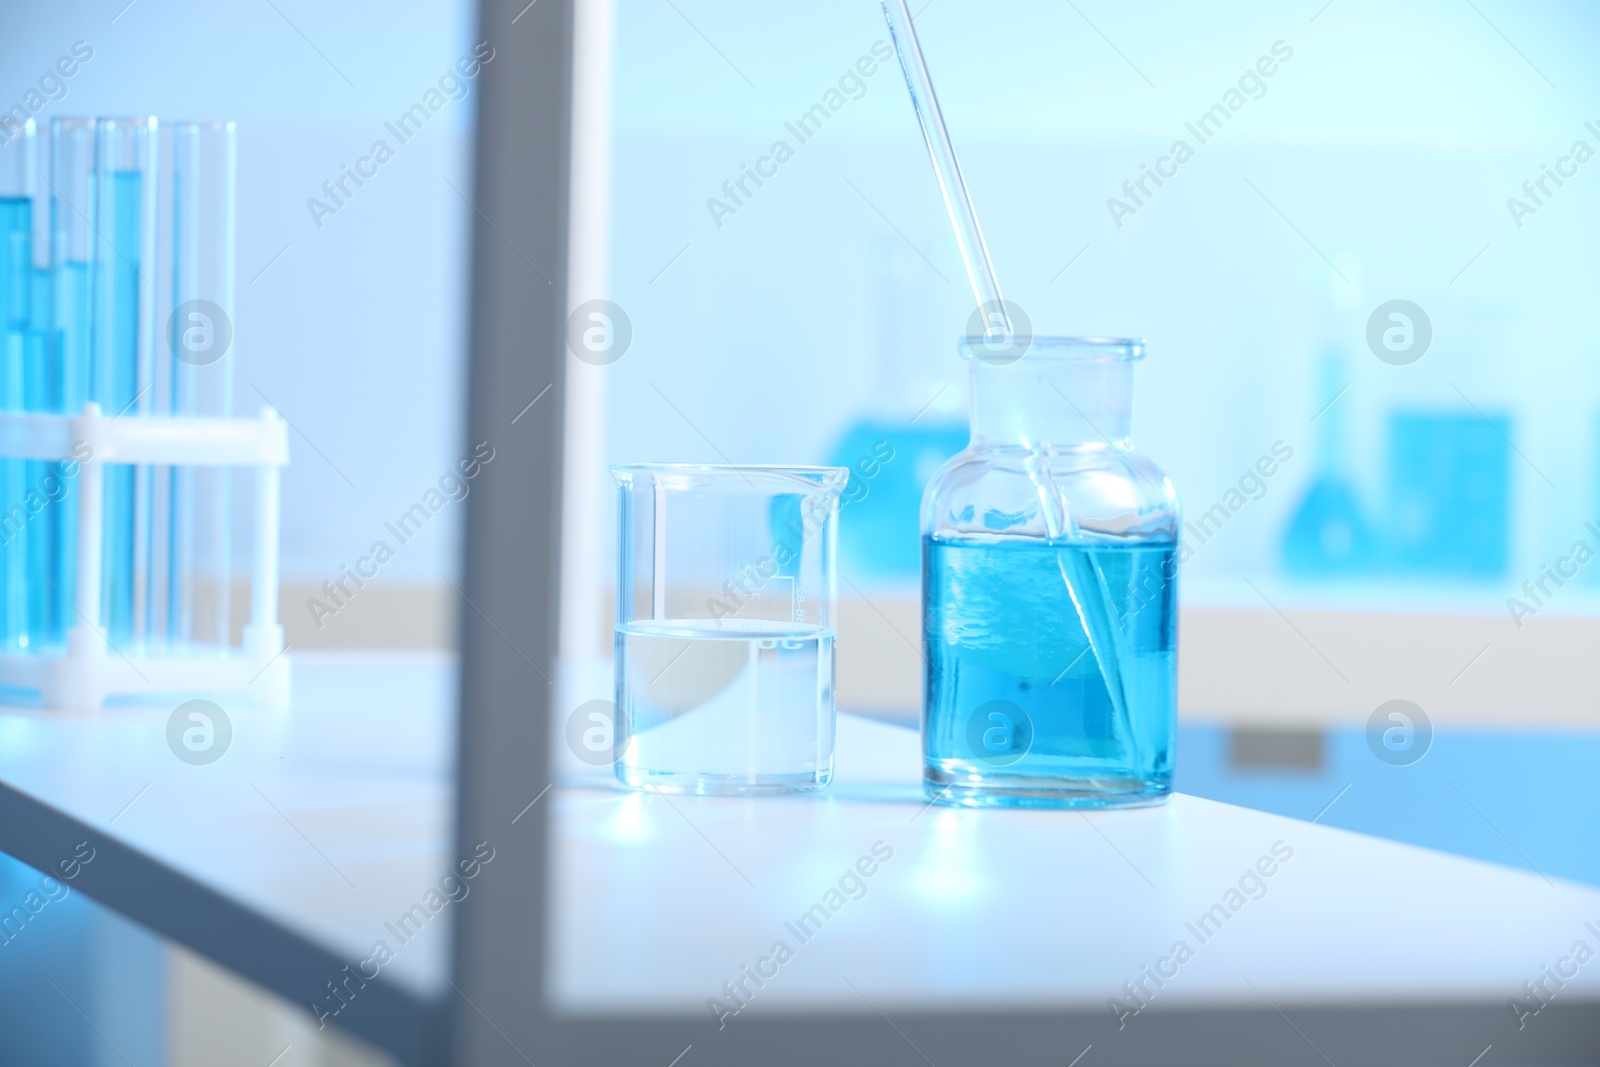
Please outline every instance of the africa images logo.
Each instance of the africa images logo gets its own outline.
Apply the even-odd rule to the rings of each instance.
[[[1409,300],[1395,299],[1379,305],[1370,315],[1366,329],[1366,340],[1371,351],[1383,362],[1397,366],[1409,365],[1420,360],[1430,347],[1433,335],[1431,321],[1421,307]]]
[[[209,700],[193,699],[178,705],[169,716],[166,727],[166,737],[169,749],[183,762],[197,766],[209,765],[221,759],[231,745],[233,731],[230,718],[220,706]]]

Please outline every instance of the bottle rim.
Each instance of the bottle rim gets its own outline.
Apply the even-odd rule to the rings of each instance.
[[[1144,338],[1114,338],[1079,336],[1012,336],[1002,343],[978,336],[966,336],[957,341],[960,357],[1002,365],[1022,359],[1082,362],[1135,362],[1145,358],[1147,346]]]

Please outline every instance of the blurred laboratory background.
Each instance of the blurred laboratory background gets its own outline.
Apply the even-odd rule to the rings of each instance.
[[[1184,502],[1178,789],[1600,885],[1593,765],[1600,756],[1594,648],[1600,625],[1600,339],[1592,325],[1600,226],[1600,12],[1593,4],[1351,0],[1193,5],[930,0],[916,21],[1005,292],[1040,333],[1144,337],[1133,438],[1167,469]],[[601,300],[621,357],[571,363],[569,529],[584,533],[564,588],[564,649],[575,658],[609,655],[615,542],[609,462],[841,463],[890,452],[840,515],[839,707],[916,723],[920,494],[932,472],[965,444],[965,370],[955,352],[973,303],[875,0],[617,0],[598,4],[575,200],[587,246],[575,249],[573,306]],[[273,404],[290,424],[293,461],[283,474],[282,620],[297,656],[355,647],[444,657],[453,644],[461,507],[445,506],[339,612],[320,618],[311,603],[474,445],[461,431],[475,82],[443,77],[523,27],[479,26],[467,0],[345,9],[299,0],[209,6],[193,0],[96,0],[19,8],[0,37],[0,117],[135,115],[238,122],[239,188],[235,410]],[[0,946],[0,989],[33,1023],[0,1044],[0,1063],[377,1063],[370,1053],[318,1034],[308,1011],[269,999],[74,894]],[[1389,763],[1369,744],[1368,717],[1389,699],[1413,700],[1429,717],[1425,760]],[[0,858],[0,905],[26,894],[38,873]],[[93,51],[70,78],[52,73],[80,41]],[[527,286],[542,286],[540,249],[522,248]],[[394,129],[421,102],[427,119]]]
[[[1595,210],[1574,142],[1600,150],[1595,73],[1582,60],[1597,27],[1593,7],[1484,10],[1452,3],[1158,12],[1021,2],[988,10],[937,0],[917,20],[1006,295],[1024,308],[1037,332],[1148,337],[1151,355],[1139,371],[1135,439],[1170,471],[1194,523],[1236,489],[1247,502],[1193,530],[1183,584],[1186,603],[1260,605],[1241,575],[1284,605],[1489,610],[1578,539],[1600,503],[1600,395],[1588,309],[1596,278]],[[885,33],[874,4],[841,3],[726,17],[715,9],[622,3],[617,14],[611,295],[632,317],[634,345],[610,373],[609,455],[849,462],[876,436],[894,441],[897,458],[842,527],[852,577],[864,588],[916,582],[916,502],[931,467],[964,444],[963,375],[953,345],[969,314],[962,270],[894,62],[861,76],[858,59],[882,60]],[[1373,311],[1401,299],[1426,313],[1426,353],[1404,366],[1377,359],[1366,338]],[[1270,479],[1248,473],[1279,441],[1294,453]],[[743,178],[782,141],[792,154],[765,180]],[[1594,601],[1578,590],[1556,610],[1585,611]],[[1565,177],[1534,187],[1559,160]]]

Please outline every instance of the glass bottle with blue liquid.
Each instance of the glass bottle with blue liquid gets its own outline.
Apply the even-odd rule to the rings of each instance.
[[[970,364],[971,443],[935,474],[923,497],[924,787],[932,799],[969,806],[1089,808],[1161,802],[1171,790],[1176,730],[1176,599],[1178,499],[1163,471],[1133,448],[1130,432],[1133,369],[1144,354],[1143,341],[1019,336],[1003,342],[968,337],[959,347]]]

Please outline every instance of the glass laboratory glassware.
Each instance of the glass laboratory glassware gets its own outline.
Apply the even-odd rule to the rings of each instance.
[[[155,339],[153,324],[154,300],[156,189],[156,122],[155,118],[98,119],[95,130],[93,237],[89,276],[88,398],[98,403],[107,418],[149,413]],[[104,520],[102,622],[112,643],[146,639],[151,520],[150,468],[107,463],[104,475]]]
[[[0,410],[19,412],[28,410],[28,377],[44,358],[43,332],[35,328],[34,313],[38,300],[35,270],[35,229],[39,222],[36,124],[30,119],[20,123],[9,120],[0,123]],[[35,495],[36,509],[30,512],[28,497],[30,480],[39,485],[43,463],[15,458],[0,460],[0,652],[25,651],[29,645],[29,603],[30,523],[43,497]]]
[[[960,349],[970,363],[971,443],[932,477],[923,499],[924,787],[932,799],[971,806],[1096,807],[1158,802],[1170,792],[1176,727],[1176,595],[1178,502],[1170,482],[1154,464],[1135,451],[1129,437],[1133,368],[1145,352],[1142,341],[1020,336],[1010,341],[967,338]]]
[[[46,246],[48,278],[44,320],[47,333],[47,364],[43,371],[38,410],[79,415],[89,397],[91,266],[96,250],[94,217],[96,209],[95,153],[98,119],[58,118],[51,120],[49,147],[50,200]],[[30,534],[38,533],[38,541],[30,540],[30,572],[45,579],[30,582],[30,648],[37,653],[64,646],[68,629],[81,624],[75,617],[79,504],[77,466],[54,462],[51,472],[58,499],[30,524]]]
[[[619,573],[615,635],[616,712],[612,743],[616,776],[627,786],[680,793],[745,795],[812,790],[827,786],[833,771],[837,512],[849,472],[846,468],[637,464],[611,467],[618,489]]]
[[[234,122],[181,122],[173,127],[172,283],[158,353],[165,366],[163,405],[171,415],[225,417],[233,414],[236,196],[236,131]],[[223,652],[229,646],[233,561],[232,470],[227,467],[169,467],[155,472],[158,550],[151,562],[150,634],[191,651]]]
[[[89,398],[91,265],[96,253],[96,228],[93,220],[96,209],[95,154],[99,119],[52,119],[50,178],[52,191],[50,233],[52,318],[55,340],[53,397],[55,410],[68,414],[79,414]]]

